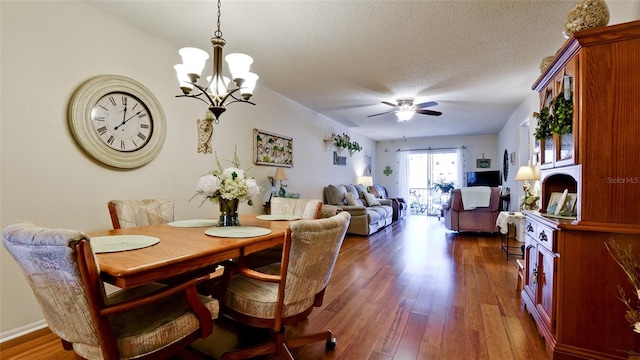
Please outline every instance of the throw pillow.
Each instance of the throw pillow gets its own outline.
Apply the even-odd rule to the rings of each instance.
[[[355,197],[352,193],[348,192],[346,193],[345,194],[345,199],[347,203],[348,206],[358,206],[358,204],[355,199]]]
[[[364,198],[368,206],[380,206],[381,204],[373,195],[369,193],[365,193],[364,196]]]

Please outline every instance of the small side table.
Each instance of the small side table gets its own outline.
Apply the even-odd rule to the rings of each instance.
[[[503,211],[499,213],[496,224],[500,230],[501,236],[501,249],[506,255],[506,259],[508,260],[510,256],[517,256],[524,259],[524,254],[522,250],[522,246],[513,246],[509,245],[510,240],[512,237],[511,235],[513,230],[513,238],[515,238],[518,227],[522,228],[524,224],[524,214],[520,212],[511,212]],[[511,252],[513,248],[521,251],[518,252]]]

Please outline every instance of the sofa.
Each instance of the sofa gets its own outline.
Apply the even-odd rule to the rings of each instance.
[[[500,187],[490,187],[487,196],[489,197],[488,206],[479,206],[472,209],[465,209],[462,192],[466,189],[455,189],[451,190],[448,202],[443,205],[443,212],[445,227],[450,230],[454,230],[460,232],[486,232],[491,233],[498,232],[496,221],[500,211]]]
[[[365,186],[349,184],[347,185],[330,185],[324,188],[324,203],[330,205],[337,206],[351,214],[351,220],[347,232],[351,234],[362,235],[370,235],[392,223],[393,219],[393,213],[392,200],[386,199],[379,199],[368,192]]]
[[[407,214],[408,205],[403,198],[392,198],[388,197],[388,193],[385,187],[379,184],[374,184],[370,189],[371,193],[378,198],[383,199],[388,199],[392,201],[392,205],[393,211],[392,220],[394,221],[405,218]]]

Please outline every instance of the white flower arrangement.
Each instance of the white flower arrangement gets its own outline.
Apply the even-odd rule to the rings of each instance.
[[[253,177],[249,177],[244,170],[240,169],[240,162],[237,154],[237,150],[234,150],[234,157],[232,161],[233,167],[223,168],[216,153],[217,170],[212,171],[204,175],[198,180],[196,193],[193,197],[200,195],[204,197],[200,205],[207,200],[216,201],[220,198],[228,200],[237,199],[241,201],[247,200],[249,206],[253,206],[253,199],[257,197],[260,193],[260,189],[256,181]]]

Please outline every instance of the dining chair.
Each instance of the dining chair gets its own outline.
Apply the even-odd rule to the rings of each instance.
[[[305,219],[315,219],[319,218],[322,206],[322,200],[314,199],[300,199],[277,197],[273,197],[271,200],[271,215],[290,215],[299,216]]]
[[[321,306],[326,288],[330,278],[350,221],[351,215],[347,212],[342,212],[330,218],[314,220],[303,220],[291,222],[286,233],[281,262],[253,270],[231,261],[226,263],[219,294],[222,314],[240,323],[254,327],[268,329],[272,334],[268,343],[224,353],[221,360],[241,359],[273,353],[277,353],[286,359],[293,359],[289,349],[324,340],[328,350],[335,349],[336,341],[329,329],[323,331],[288,339],[285,332],[285,327],[299,322],[307,318],[313,308]],[[198,344],[193,345],[198,349]]]
[[[142,200],[111,200],[107,203],[112,223],[114,229],[127,228],[166,223],[174,221],[174,201],[166,199],[146,199]]]
[[[198,295],[195,285],[210,278],[206,276],[194,278],[174,286],[152,283],[127,290],[122,290],[106,295],[90,239],[80,231],[42,228],[26,222],[20,222],[6,227],[3,232],[3,244],[18,264],[25,276],[44,314],[47,324],[53,333],[61,338],[64,349],[74,350],[77,356],[84,359],[161,359],[178,353],[198,338],[205,338],[211,334],[213,319],[218,317],[219,305],[218,300]]]
[[[321,200],[315,199],[299,199],[291,198],[275,197],[271,199],[271,215],[286,215],[299,216],[303,219],[318,219],[321,215],[321,210],[323,205]],[[278,262],[281,260],[283,245],[278,245],[273,247],[253,253],[245,257],[244,261],[248,267],[255,268]]]

